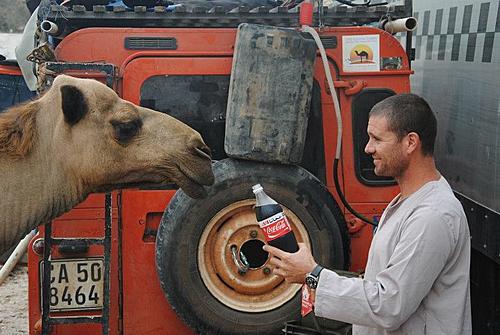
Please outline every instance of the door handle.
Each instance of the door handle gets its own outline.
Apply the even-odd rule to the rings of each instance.
[[[367,86],[367,82],[363,80],[357,81],[358,80],[355,80],[351,81],[334,81],[334,87],[336,88],[340,88],[344,89],[344,94],[347,96],[353,95],[359,93],[363,88]]]

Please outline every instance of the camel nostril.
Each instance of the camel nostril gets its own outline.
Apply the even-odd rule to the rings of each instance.
[[[195,148],[196,152],[202,157],[211,160],[211,152],[209,148],[206,146],[202,146],[204,147],[197,147]]]
[[[192,149],[193,148],[197,154],[201,157],[205,159],[211,160],[211,151],[209,147],[205,144],[203,140],[199,134],[196,135],[198,136],[192,136],[189,142]]]

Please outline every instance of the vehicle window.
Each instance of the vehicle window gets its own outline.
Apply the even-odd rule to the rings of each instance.
[[[162,75],[148,78],[142,85],[140,95],[140,105],[149,108],[168,114],[187,124],[199,132],[206,143],[211,149],[213,159],[219,160],[227,157],[224,151],[226,108],[230,77],[223,75],[188,75],[176,76]]]
[[[381,185],[379,186],[391,185],[395,183],[393,178],[376,176],[374,172],[374,166],[372,158],[363,151],[368,141],[367,129],[369,114],[370,110],[375,104],[384,99],[395,94],[392,90],[384,89],[365,89],[358,94],[353,100],[352,106],[353,124],[354,156],[356,173],[358,178],[363,184],[370,185]]]

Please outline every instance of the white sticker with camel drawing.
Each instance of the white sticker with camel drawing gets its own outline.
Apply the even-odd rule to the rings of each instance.
[[[342,36],[343,62],[343,72],[365,72],[380,71],[379,35],[357,35],[353,36]]]

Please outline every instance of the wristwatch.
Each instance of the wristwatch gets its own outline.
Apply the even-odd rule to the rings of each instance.
[[[319,278],[320,272],[324,269],[322,266],[318,265],[309,273],[308,273],[305,279],[305,282],[308,287],[312,289],[316,289],[318,285]]]

